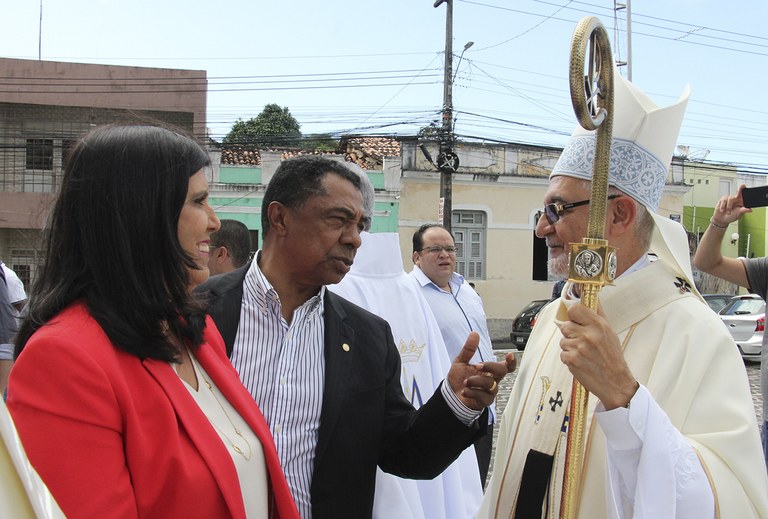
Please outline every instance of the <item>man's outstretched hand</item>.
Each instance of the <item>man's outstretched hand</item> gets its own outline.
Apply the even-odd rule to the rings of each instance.
[[[477,410],[481,410],[491,405],[497,394],[501,380],[509,373],[513,372],[516,366],[516,360],[513,352],[506,354],[505,362],[488,361],[476,364],[469,364],[479,345],[480,336],[477,332],[471,331],[462,350],[453,362],[446,378],[451,388],[460,400],[468,407]]]

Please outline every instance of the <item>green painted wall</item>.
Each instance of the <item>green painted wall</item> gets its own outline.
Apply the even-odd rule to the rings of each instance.
[[[260,240],[262,235],[260,218],[261,219],[260,209],[262,201],[262,198],[236,197],[232,198],[216,197],[211,197],[209,201],[219,219],[230,219],[239,221],[245,224],[249,230],[257,230]],[[261,243],[257,244],[252,244],[254,248],[260,247]],[[232,210],[237,207],[237,211]]]
[[[749,257],[759,257],[766,256],[766,243],[765,239],[766,231],[766,207],[753,208],[752,212],[744,215],[739,221],[739,254],[746,257],[746,248],[747,236],[748,234],[750,243],[749,250]]]
[[[228,207],[246,207],[260,209],[262,201],[261,198],[239,195],[240,196],[226,197],[213,197],[209,198],[209,203],[217,213],[220,211],[226,211]]]
[[[738,222],[738,231],[739,236],[738,251],[738,256],[746,256],[747,238],[749,235],[749,247],[750,257],[759,257],[766,256],[766,225],[768,214],[765,207],[753,209],[752,213],[745,214]],[[700,227],[702,233],[707,229],[710,220],[714,213],[714,208],[708,207],[696,206],[696,221]],[[693,208],[685,205],[684,209],[683,222],[686,230],[691,229],[691,224],[693,212]]]
[[[223,183],[250,184],[262,184],[262,170],[260,167],[242,166],[229,166],[221,165],[219,171],[219,180]]]
[[[714,208],[697,206],[696,209],[696,224],[699,226],[702,233],[705,231],[714,212]],[[683,211],[683,225],[687,231],[694,232],[696,231],[696,226],[692,227],[693,209],[691,206],[684,206]]]
[[[243,223],[247,226],[249,230],[256,230],[261,231],[260,214],[237,213],[217,212],[217,216],[221,219],[228,219],[235,220],[239,221]]]
[[[370,232],[374,233],[379,232],[398,232],[399,224],[399,203],[395,202],[376,202],[374,205],[374,210],[377,214],[374,216]],[[383,216],[381,213],[388,210],[389,215]]]
[[[260,210],[263,198],[254,196],[233,195],[232,197],[210,197],[209,202],[220,219],[231,219],[241,221],[251,230],[257,230],[261,240],[261,219]],[[372,223],[371,232],[398,232],[399,212],[399,202],[375,202],[374,209],[377,214],[374,218]],[[220,166],[219,180],[223,183],[252,184],[261,184],[262,168],[245,166]],[[368,171],[367,173],[375,189],[384,189],[384,174],[380,172],[374,172]]]
[[[368,177],[372,184],[375,189],[384,189],[385,187],[384,172],[366,171]]]

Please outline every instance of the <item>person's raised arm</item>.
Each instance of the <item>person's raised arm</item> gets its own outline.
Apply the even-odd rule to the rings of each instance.
[[[742,183],[736,195],[732,196],[724,196],[718,201],[709,225],[700,242],[693,260],[693,265],[700,270],[741,286],[748,287],[748,280],[745,268],[741,260],[737,258],[723,257],[721,251],[721,243],[730,223],[738,220],[742,215],[752,210],[743,206],[742,192],[745,187]]]

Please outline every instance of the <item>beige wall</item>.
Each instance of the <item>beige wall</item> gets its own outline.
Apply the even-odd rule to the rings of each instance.
[[[42,229],[43,225],[54,200],[54,195],[51,193],[18,193],[0,192],[0,228]]]
[[[483,299],[487,315],[491,319],[512,319],[530,300],[550,298],[554,282],[532,280],[534,213],[542,208],[548,181],[547,175],[532,177],[500,174],[494,181],[484,180],[472,175],[456,174],[453,183],[453,210],[481,210],[487,214],[486,275],[485,280],[472,280]],[[412,235],[420,224],[437,221],[439,190],[439,175],[435,172],[406,171],[402,180],[399,233],[404,267],[407,272],[413,268],[412,255]],[[683,196],[688,190],[687,185],[666,185],[658,213],[664,216],[683,214]]]
[[[485,212],[487,216],[486,247],[486,276],[484,280],[472,280],[483,299],[487,316],[492,319],[511,319],[532,299],[547,299],[551,293],[553,282],[532,281],[533,233],[533,214],[540,208],[547,185],[547,178],[501,178],[495,182],[472,180],[458,175],[453,184],[453,210],[476,210]],[[412,255],[412,234],[423,223],[437,221],[437,210],[439,194],[439,177],[435,174],[427,174],[416,178],[404,178],[400,210],[400,241],[405,270],[409,272],[413,268]]]

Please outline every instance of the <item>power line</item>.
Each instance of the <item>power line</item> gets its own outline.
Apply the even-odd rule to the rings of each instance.
[[[380,107],[369,115],[359,123],[361,125],[377,114],[381,110],[401,93],[406,88],[412,84],[415,79],[422,76],[422,75],[435,60],[437,57],[436,55],[422,70],[413,77],[412,81],[406,84],[391,97]]]
[[[679,41],[684,43],[748,54],[764,56],[768,56],[768,52],[760,52],[706,43],[684,39],[678,40],[674,37],[633,31],[633,35],[642,36],[673,41]],[[463,2],[488,8],[543,18],[547,20],[556,20],[572,24],[578,21],[551,15],[545,15],[534,12],[488,4],[472,0],[460,0]],[[676,29],[639,21],[635,21],[634,24],[667,31],[672,31],[681,36],[700,26],[689,24],[685,24],[688,28],[684,30]],[[768,45],[721,37],[698,34],[699,37],[730,43],[737,43],[756,47],[768,50]],[[546,2],[542,0],[532,0],[540,3],[565,9],[593,14],[593,11],[586,11],[568,6],[571,0],[564,6],[550,2]],[[576,3],[586,5],[593,9],[604,10],[613,10],[605,7],[583,2],[574,2]],[[758,36],[744,35],[750,38],[759,39],[767,39]],[[659,19],[671,23],[683,24],[683,22]],[[739,34],[729,31],[718,31],[727,34]],[[645,15],[635,13],[635,17],[641,18]],[[495,47],[499,44],[495,44],[485,48]]]
[[[281,78],[307,78],[344,76],[355,75],[371,75],[380,76],[384,74],[423,73],[429,65],[423,69],[407,69],[367,71],[333,72],[293,74],[230,76],[209,76],[189,77],[185,76],[167,77],[148,76],[128,77],[72,77],[50,76],[0,76],[0,80],[7,80],[14,84],[18,79],[24,85],[35,85],[31,81],[44,80],[44,85],[57,84],[59,83],[50,83],[51,80],[60,81],[65,85],[73,86],[70,82],[77,81],[86,81],[90,83],[112,83],[125,81],[130,82],[144,82],[148,81],[157,82],[182,83],[209,80],[207,81],[232,80],[264,80],[275,81]],[[184,72],[184,69],[167,69],[176,72]],[[439,73],[440,69],[433,69]]]

